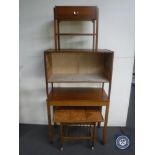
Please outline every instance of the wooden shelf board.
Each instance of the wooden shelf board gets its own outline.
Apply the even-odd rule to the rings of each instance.
[[[101,106],[105,105],[109,103],[109,100],[107,95],[105,91],[100,88],[54,88],[50,93],[48,96],[47,100],[48,104],[55,106]]]
[[[48,82],[52,83],[50,82],[59,82],[57,83],[62,82],[102,82],[100,83],[104,82],[108,82],[108,81],[104,76],[103,74],[53,74],[49,77]]]

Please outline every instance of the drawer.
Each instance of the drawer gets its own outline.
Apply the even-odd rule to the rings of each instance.
[[[98,8],[95,6],[75,6],[77,7],[73,6],[56,6],[54,9],[54,17],[55,19],[66,20],[95,20],[97,18],[98,12]]]

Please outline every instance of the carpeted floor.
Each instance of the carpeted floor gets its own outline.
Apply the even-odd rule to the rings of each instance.
[[[96,141],[95,145],[95,149],[92,151],[90,147],[90,142],[86,140],[82,141],[65,141],[64,146],[64,150],[60,152],[60,146],[59,142],[60,138],[58,132],[59,134],[59,128],[58,126],[54,128],[54,131],[53,144],[49,144],[48,133],[48,126],[44,125],[35,125],[21,124],[19,125],[20,129],[20,137],[19,141],[20,141],[19,147],[20,155],[57,155],[61,154],[68,155],[115,155],[134,155],[134,131],[128,128],[110,127],[108,128],[107,135],[107,141],[105,145],[102,144],[102,128],[97,128],[97,137],[98,141]],[[115,145],[115,136],[122,133],[126,134],[130,137],[131,143],[130,147],[128,149],[124,150],[118,150]]]

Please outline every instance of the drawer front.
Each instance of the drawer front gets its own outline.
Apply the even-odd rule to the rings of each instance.
[[[75,7],[70,6],[66,7],[55,7],[54,10],[54,15],[55,19],[66,20],[93,20],[97,18],[97,16],[98,8],[96,7]]]

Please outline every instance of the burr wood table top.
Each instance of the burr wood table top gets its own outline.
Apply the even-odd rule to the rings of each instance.
[[[103,120],[103,118],[101,112],[98,110],[92,109],[88,109],[80,108],[82,109],[70,108],[66,109],[68,108],[64,109],[60,109],[55,111],[54,116],[54,122],[59,123],[85,123],[98,122],[102,122]]]

